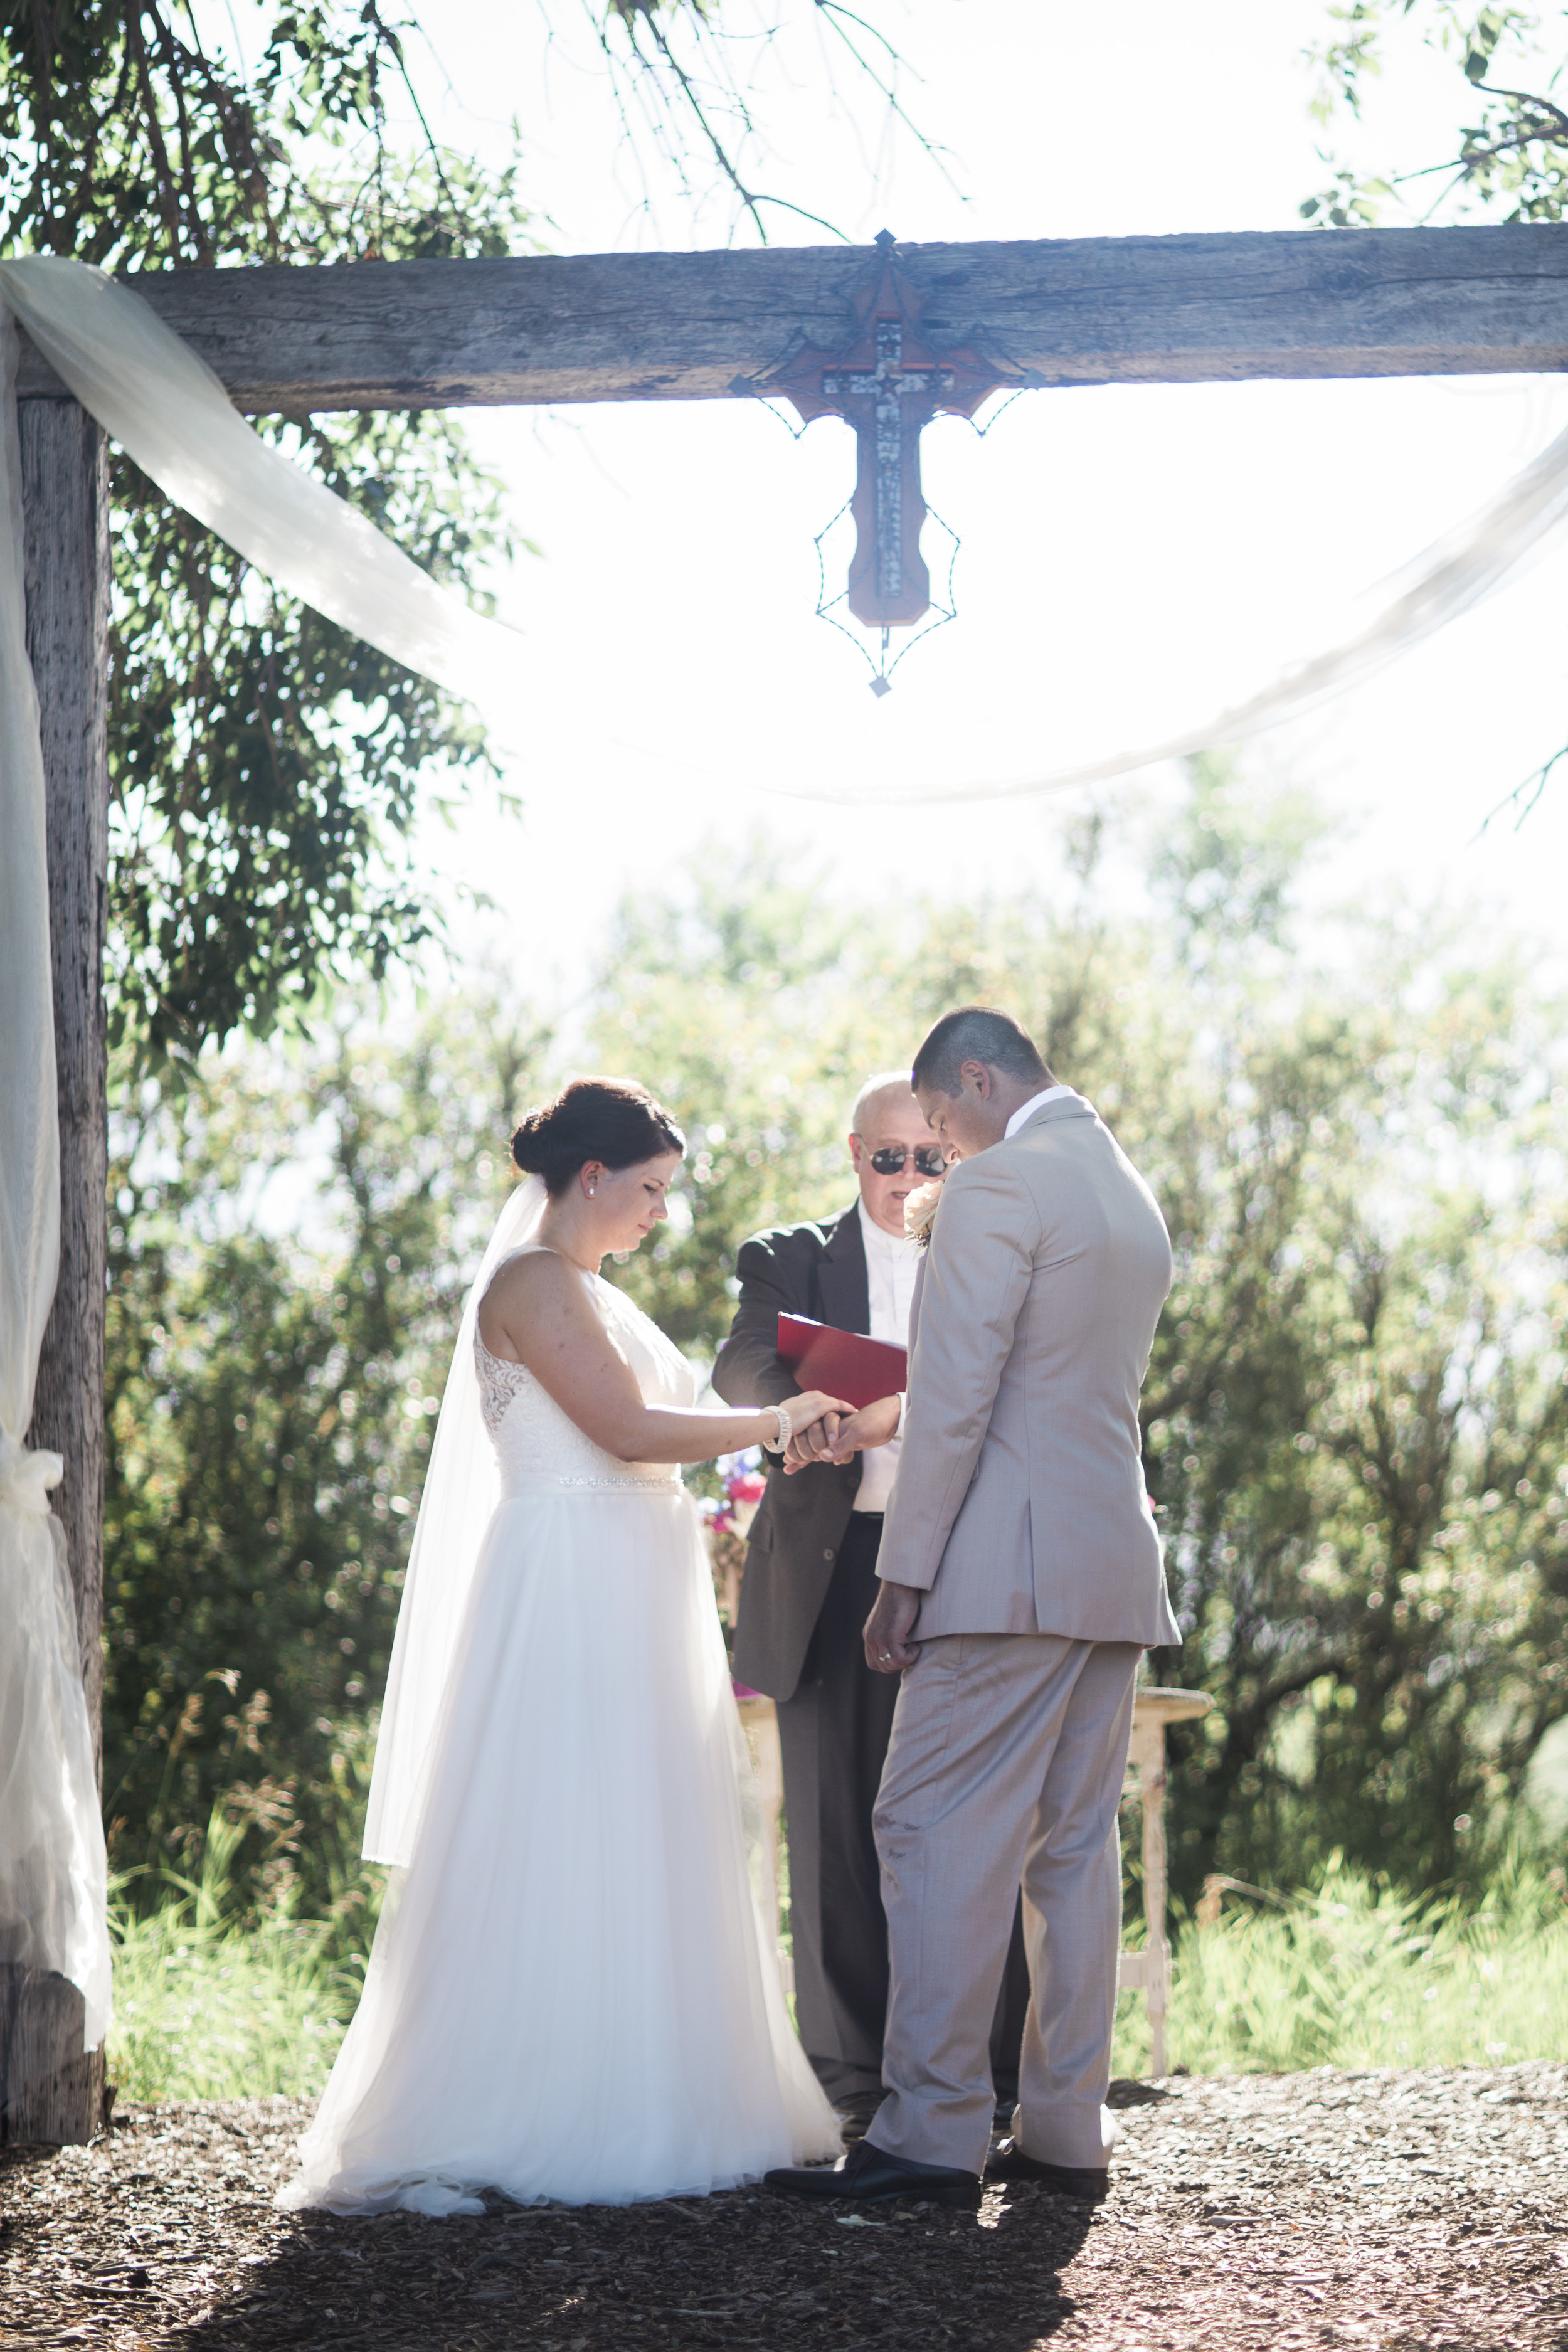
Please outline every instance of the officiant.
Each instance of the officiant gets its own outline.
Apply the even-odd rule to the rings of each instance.
[[[888,1941],[871,1821],[900,1682],[867,1669],[860,1631],[879,1591],[875,1573],[885,1507],[898,1465],[900,1399],[886,1404],[891,1440],[839,1465],[816,1464],[789,1476],[776,1461],[751,1528],[733,1653],[736,1679],[775,1699],[784,1770],[797,2025],[807,2054],[850,2139],[860,2136],[881,2099],[882,2037],[889,1987]],[[778,1315],[789,1312],[903,1347],[920,1253],[903,1231],[908,1194],[943,1174],[943,1159],[913,1097],[907,1071],[870,1076],[854,1101],[847,1143],[858,1198],[835,1215],[753,1235],[739,1250],[740,1305],[712,1375],[717,1392],[731,1405],[781,1404],[799,1385],[776,1351]],[[1029,1985],[1017,1921],[991,2042],[997,2108],[1010,2122]]]

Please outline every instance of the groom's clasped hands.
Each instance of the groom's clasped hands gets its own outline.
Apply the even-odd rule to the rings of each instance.
[[[903,1400],[894,1395],[874,1401],[855,1412],[827,1413],[806,1423],[793,1434],[782,1460],[786,1476],[814,1465],[841,1465],[860,1452],[886,1445],[899,1433]],[[882,1582],[862,1635],[866,1663],[874,1674],[899,1675],[913,1664],[920,1650],[911,1639],[921,1596],[896,1583]]]
[[[887,1444],[898,1433],[900,1412],[900,1398],[892,1396],[878,1400],[858,1411],[830,1412],[795,1430],[783,1456],[784,1474],[792,1475],[814,1464],[842,1465],[858,1452]]]

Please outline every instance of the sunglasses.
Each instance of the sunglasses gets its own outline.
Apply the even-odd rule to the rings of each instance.
[[[902,1172],[911,1154],[902,1147],[885,1147],[869,1154],[870,1166],[879,1175],[889,1176]],[[929,1179],[940,1178],[945,1171],[945,1159],[941,1148],[933,1146],[914,1149],[912,1156],[916,1171]]]

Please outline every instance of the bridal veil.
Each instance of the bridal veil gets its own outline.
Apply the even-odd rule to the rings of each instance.
[[[533,1240],[549,1198],[542,1177],[532,1174],[516,1187],[504,1204],[464,1307],[438,1419],[406,1570],[377,1743],[363,1850],[367,1861],[405,1865],[428,1775],[433,1734],[480,1549],[501,1489],[499,1465],[483,1420],[474,1348],[479,1307],[502,1258]]]

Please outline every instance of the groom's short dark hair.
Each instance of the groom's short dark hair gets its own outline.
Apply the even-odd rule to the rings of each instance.
[[[912,1089],[939,1091],[952,1099],[962,1092],[961,1066],[970,1060],[1020,1078],[1047,1077],[1047,1067],[1031,1036],[1013,1016],[996,1008],[971,1005],[952,1011],[937,1022],[917,1051],[911,1072]]]

